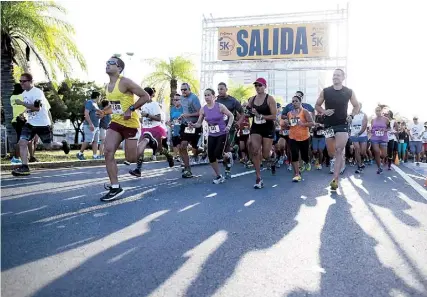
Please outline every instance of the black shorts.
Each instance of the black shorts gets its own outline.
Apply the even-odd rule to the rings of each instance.
[[[199,140],[202,133],[202,128],[195,128],[195,132],[193,133],[185,133],[185,128],[188,127],[187,125],[183,124],[181,124],[180,131],[180,138],[182,143],[182,141],[186,141],[193,147],[191,148],[197,149]]]
[[[348,125],[346,124],[344,125],[338,125],[332,126],[328,126],[326,127],[325,125],[325,131],[329,129],[333,129],[334,133],[334,134],[342,132],[343,133],[348,133],[349,131]]]
[[[274,139],[275,133],[275,127],[273,122],[271,125],[269,123],[263,124],[257,124],[253,123],[251,127],[251,131],[250,134],[256,134],[261,135],[262,138],[265,138]]]
[[[181,141],[180,136],[172,136],[172,143],[173,147],[177,147],[180,143]]]
[[[26,121],[18,120],[14,122],[12,122],[12,125],[16,132],[17,136],[17,142],[19,142],[23,127],[25,126]]]
[[[21,134],[20,139],[30,141],[36,136],[34,135],[38,135],[41,140],[44,144],[50,144],[53,140],[53,134],[52,130],[50,126],[33,126],[27,123],[26,123],[23,128]]]

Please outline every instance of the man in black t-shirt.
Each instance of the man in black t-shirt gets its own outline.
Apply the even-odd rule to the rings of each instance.
[[[334,166],[334,177],[330,184],[331,190],[335,191],[338,187],[338,180],[339,174],[345,165],[344,154],[345,156],[345,148],[349,137],[348,130],[348,126],[351,122],[353,118],[360,110],[359,104],[353,91],[342,84],[345,78],[344,70],[336,69],[333,74],[333,85],[324,89],[320,94],[315,106],[317,112],[325,116],[324,125],[325,123],[325,136],[329,154],[332,159],[331,162],[331,167]],[[348,105],[349,101],[353,105],[353,109],[351,115],[347,115]],[[325,108],[321,107],[325,103]]]
[[[229,133],[229,137],[227,138],[227,142],[225,150],[226,152],[225,157],[231,162],[226,162],[223,164],[227,164],[225,170],[225,179],[231,178],[231,168],[233,164],[233,156],[232,152],[236,154],[237,154],[237,149],[233,152],[233,150],[237,129],[236,129],[244,118],[244,116],[242,116],[244,113],[243,109],[239,101],[235,98],[227,94],[228,89],[224,82],[220,82],[218,85],[218,96],[215,102],[225,105],[229,111],[233,114],[235,119],[238,119],[238,122],[233,125]],[[228,117],[224,114],[224,121],[228,124]]]

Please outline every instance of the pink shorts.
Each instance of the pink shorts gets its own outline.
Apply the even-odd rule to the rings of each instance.
[[[424,151],[427,152],[427,143],[423,143]]]
[[[154,138],[158,139],[167,138],[167,132],[160,126],[155,126],[157,127],[149,128],[142,128],[141,131],[141,138],[145,132],[150,132],[153,136]]]

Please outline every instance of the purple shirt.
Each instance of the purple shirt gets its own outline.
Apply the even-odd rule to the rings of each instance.
[[[207,121],[208,125],[209,136],[218,136],[226,134],[226,124],[224,120],[224,114],[220,111],[220,107],[219,103],[215,103],[215,104],[212,109],[208,108],[208,104],[203,107],[204,111],[205,119]]]
[[[371,140],[376,141],[378,141],[386,143],[388,142],[387,128],[386,119],[384,118],[376,118],[373,120],[372,127],[372,131]]]

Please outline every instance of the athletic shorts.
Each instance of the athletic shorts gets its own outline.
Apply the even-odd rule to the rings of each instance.
[[[99,141],[100,129],[99,127],[94,127],[94,131],[91,131],[88,125],[83,125],[84,138],[84,142],[89,143],[91,143],[95,141],[97,142]]]
[[[41,140],[44,144],[50,144],[53,140],[53,132],[50,126],[33,126],[27,123],[26,123],[22,129],[20,137],[20,139],[30,141],[36,136],[34,135],[38,135]]]
[[[180,131],[180,136],[181,142],[183,141],[187,141],[192,147],[192,148],[196,149],[198,148],[198,144],[200,137],[202,134],[202,127],[198,128],[195,128],[194,133],[185,133],[185,128],[188,126],[184,124],[181,124]]]
[[[333,135],[335,135],[331,137],[333,137],[335,136],[336,133],[348,133],[349,130],[348,125],[337,125],[335,126],[331,126],[325,127],[325,137],[327,138],[331,138],[326,136],[328,135],[327,134],[328,130],[332,129],[333,131]]]
[[[389,141],[385,142],[382,140],[371,140],[373,139],[370,140],[372,144],[380,144],[378,145],[386,147],[388,146],[388,142]]]
[[[425,152],[427,152],[427,143],[423,143],[423,147]]]
[[[409,146],[411,153],[413,153],[418,154],[422,152],[423,145],[421,141],[411,141],[409,142]]]
[[[273,125],[269,125],[268,123],[266,124],[253,124],[252,123],[250,135],[255,134],[261,135],[262,138],[265,138],[274,139],[275,133],[275,126]]]
[[[227,134],[222,134],[224,135],[214,136],[208,136],[208,150],[207,148],[209,162],[212,163],[217,162],[215,161],[219,160],[223,159],[223,154],[225,151],[227,145],[228,139],[227,140],[228,136]]]
[[[326,145],[326,139],[323,137],[318,137],[320,138],[314,137],[312,139],[312,149],[315,151],[323,151],[325,149]]]
[[[148,128],[141,128],[141,135],[144,135],[145,132],[150,132],[154,138],[158,140],[167,137],[167,133],[159,124],[159,126]]]
[[[23,127],[25,126],[26,121],[18,120],[14,122],[12,122],[12,125],[16,132],[17,136],[17,142],[19,142]]]
[[[137,135],[138,131],[138,129],[124,126],[115,122],[111,122],[108,128],[120,134],[123,140],[124,139],[129,139],[133,138]]]
[[[180,143],[181,141],[180,136],[172,136],[172,143],[173,147],[177,147]]]
[[[368,141],[368,137],[366,136],[351,136],[350,138],[353,143],[367,143]]]

